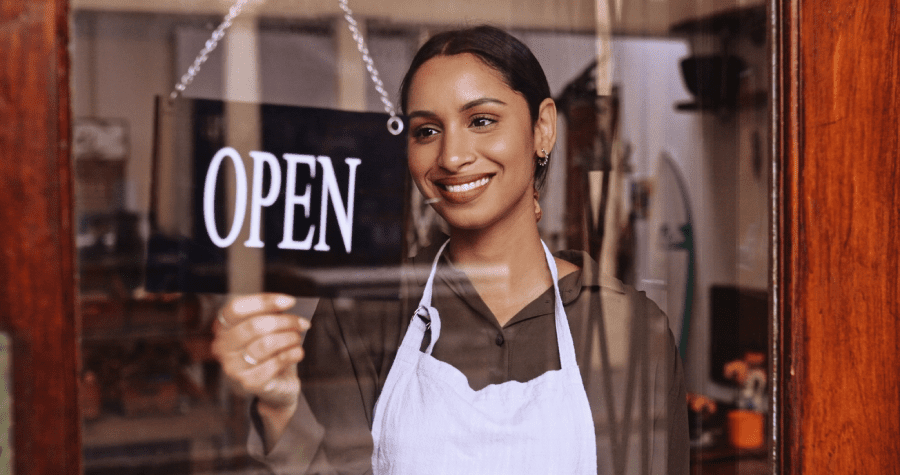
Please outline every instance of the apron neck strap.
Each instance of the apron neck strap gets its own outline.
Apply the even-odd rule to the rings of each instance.
[[[425,288],[420,302],[420,306],[430,307],[431,306],[433,290],[433,284],[440,258],[444,250],[449,243],[449,238],[439,249],[433,261],[429,276],[426,282]]]
[[[434,259],[419,306],[415,313],[411,326],[417,329],[417,334],[421,332],[421,336],[413,337],[408,332],[404,339],[403,344],[415,346],[421,344],[421,339],[424,334],[425,330],[430,328],[431,332],[430,342],[424,353],[431,355],[435,344],[440,337],[441,327],[441,321],[437,309],[431,306],[433,291],[433,285],[440,258],[449,241],[449,238],[439,249]],[[422,321],[427,319],[428,323]],[[407,338],[411,339],[407,342]]]
[[[551,274],[554,292],[555,312],[555,322],[561,367],[563,368],[572,367],[577,367],[573,338],[569,327],[567,315],[565,311],[558,284],[558,270],[556,264],[555,259],[543,241],[541,242]]]

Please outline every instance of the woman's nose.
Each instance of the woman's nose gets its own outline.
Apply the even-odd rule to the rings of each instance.
[[[445,131],[444,136],[444,141],[439,160],[439,165],[446,170],[453,172],[457,172],[464,167],[474,161],[474,155],[470,141],[461,133],[454,131]]]

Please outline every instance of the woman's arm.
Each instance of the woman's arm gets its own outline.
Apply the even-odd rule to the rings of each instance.
[[[383,370],[385,349],[396,345],[398,304],[391,301],[335,301],[324,299],[319,302],[303,344],[304,357],[298,366],[301,392],[295,409],[277,439],[270,439],[260,404],[251,409],[254,422],[249,441],[249,449],[252,456],[265,464],[276,474],[361,474],[371,471],[372,440],[371,435],[371,415],[379,386],[378,376]]]
[[[279,406],[273,406],[257,399],[255,408],[258,413],[264,436],[263,441],[272,441],[267,446],[264,442],[264,447],[267,453],[271,450],[271,445],[279,440],[293,417],[297,412],[298,402],[285,407]]]
[[[309,463],[302,463],[303,455],[296,454],[301,447],[306,446],[305,454],[314,453],[321,442],[323,429],[316,422],[301,395],[297,365],[305,356],[302,346],[304,334],[310,327],[310,320],[286,313],[296,302],[293,297],[275,294],[256,294],[234,298],[222,307],[214,325],[215,338],[211,349],[218,360],[227,379],[238,392],[252,397],[251,418],[253,422],[249,442],[250,455],[265,463],[278,473],[305,473]],[[290,456],[276,453],[270,457],[274,447],[291,446]],[[287,471],[275,468],[282,467]]]

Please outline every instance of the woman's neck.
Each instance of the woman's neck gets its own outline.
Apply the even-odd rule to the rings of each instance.
[[[489,307],[502,326],[526,305],[543,293],[553,283],[537,228],[532,216],[531,222],[510,223],[506,226],[495,226],[485,230],[452,230],[448,250],[450,259],[458,269],[465,273],[482,299]]]
[[[540,236],[535,218],[525,206],[517,206],[508,215],[486,227],[474,230],[470,229],[451,228],[450,233],[451,238],[448,248],[449,256],[456,266],[461,268],[521,264],[525,263],[533,264],[532,258],[541,257],[537,262],[541,268],[545,268]]]

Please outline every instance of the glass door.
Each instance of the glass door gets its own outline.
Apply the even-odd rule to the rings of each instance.
[[[771,154],[769,125],[771,92],[765,5],[691,2],[592,2],[567,2],[547,18],[546,7],[522,1],[476,10],[457,5],[438,15],[405,4],[356,6],[363,35],[391,100],[395,100],[405,70],[422,39],[464,21],[498,23],[531,49],[543,67],[559,112],[558,134],[545,188],[540,192],[540,234],[552,250],[581,249],[598,262],[601,273],[644,292],[664,313],[684,372],[677,375],[685,398],[687,462],[695,473],[767,472],[769,448],[769,299]],[[294,312],[311,316],[317,304],[316,294],[278,283],[258,266],[286,264],[270,251],[227,250],[219,286],[205,286],[194,270],[191,285],[158,286],[149,275],[160,242],[153,237],[166,226],[195,236],[200,221],[203,170],[187,161],[223,134],[245,160],[247,187],[252,173],[249,151],[270,149],[264,107],[243,112],[229,104],[220,116],[197,112],[218,101],[378,112],[383,108],[336,3],[317,4],[313,12],[264,3],[238,16],[181,96],[194,110],[169,130],[159,124],[166,99],[222,21],[224,10],[217,7],[110,5],[84,0],[72,4],[73,159],[82,361],[80,377],[84,473],[252,473],[263,468],[248,453],[252,397],[233,390],[212,350],[216,317],[230,297],[273,287],[304,295]],[[650,405],[635,408],[633,424],[624,401],[653,394],[649,386],[626,391],[630,373],[640,382],[651,369],[638,363],[638,344],[616,347],[612,333],[597,341],[595,360],[589,365],[614,384],[611,418],[634,435],[603,439],[617,458],[608,468],[637,474],[665,464],[666,451],[656,453],[660,461],[642,461],[657,436],[644,424],[660,417]],[[392,237],[408,256],[433,244],[447,227],[401,176],[397,194],[405,214],[394,219],[402,229]],[[233,214],[219,209],[221,238]],[[611,365],[601,371],[601,348]],[[170,140],[178,152],[165,161]],[[618,338],[641,331],[625,326]]]

